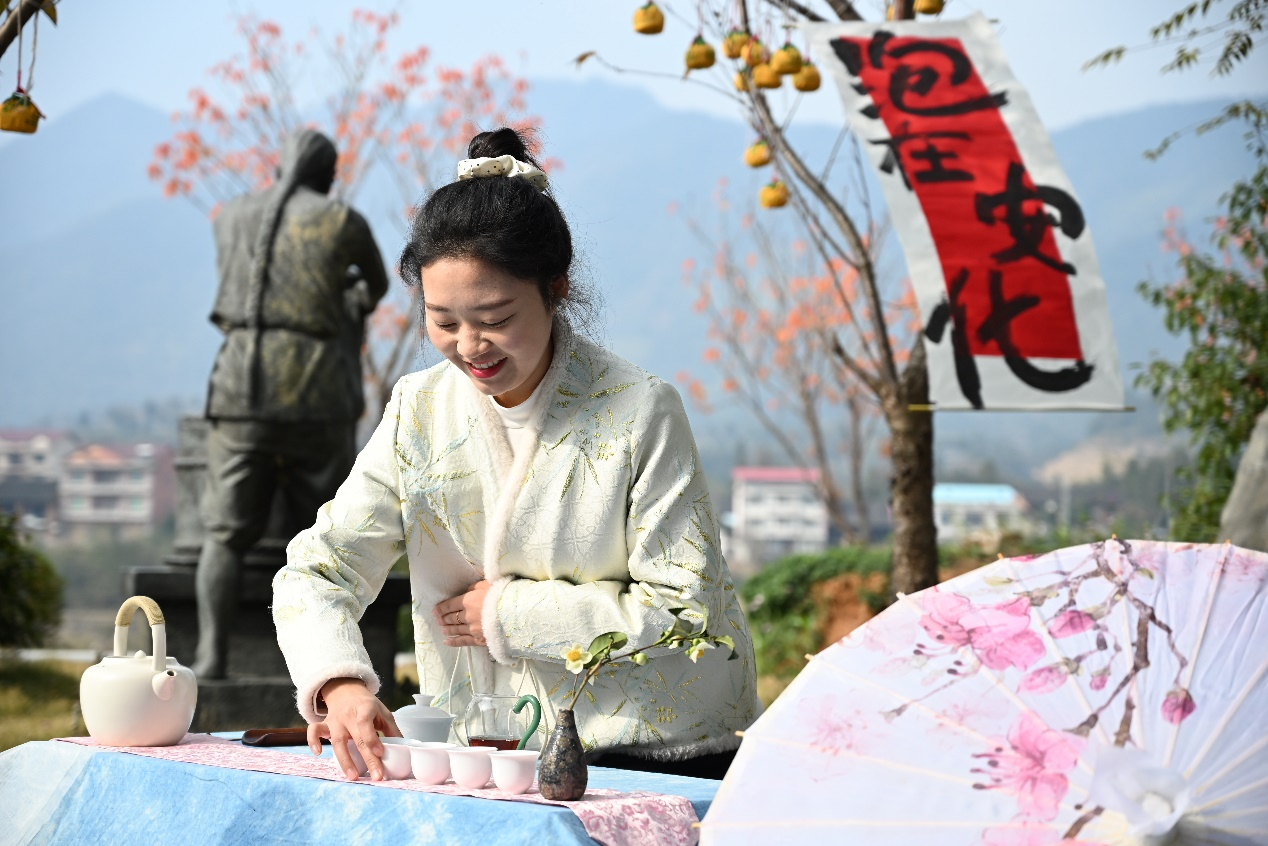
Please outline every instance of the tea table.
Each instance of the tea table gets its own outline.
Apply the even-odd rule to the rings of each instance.
[[[26,743],[0,754],[0,845],[168,842],[191,846],[202,844],[314,843],[459,844],[594,844],[578,818],[565,807],[376,788],[365,785],[180,763],[52,741]],[[590,787],[630,791],[641,790],[685,796],[703,819],[720,782],[692,778],[591,767]],[[277,754],[311,754],[306,747],[277,747]],[[221,736],[235,740],[238,734],[222,732]]]

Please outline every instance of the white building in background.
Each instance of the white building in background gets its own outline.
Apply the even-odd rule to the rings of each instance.
[[[1012,485],[999,484],[939,483],[934,485],[933,498],[938,543],[974,542],[989,545],[997,544],[1004,533],[1028,534],[1032,527],[1028,514],[1029,504]]]
[[[724,553],[732,571],[740,577],[754,574],[764,563],[792,554],[821,552],[827,547],[829,530],[828,512],[817,491],[819,471],[790,467],[735,467],[732,472],[732,507],[726,523],[729,532],[724,533]]]
[[[0,429],[0,510],[17,515],[23,530],[37,533],[56,532],[58,528],[58,482],[63,461],[73,445],[66,432],[50,429]]]
[[[136,538],[146,536],[173,510],[175,480],[171,449],[143,443],[111,446],[91,444],[76,450],[66,457],[59,484],[61,516],[65,533],[73,540],[86,540],[103,531],[117,538]]]

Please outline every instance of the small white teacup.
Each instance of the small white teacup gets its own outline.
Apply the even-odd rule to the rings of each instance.
[[[414,778],[430,785],[440,785],[449,779],[451,770],[448,750],[456,748],[455,744],[444,742],[415,741],[411,746],[410,753]]]
[[[532,786],[536,772],[536,768],[540,752],[528,750],[495,750],[490,753],[493,779],[498,789],[509,794],[524,794]]]
[[[490,779],[492,770],[490,756],[491,749],[487,747],[455,747],[448,750],[451,771],[454,781],[460,786],[467,789],[480,789],[486,787]]]
[[[412,774],[411,753],[414,745],[420,742],[401,737],[380,737],[383,748],[382,762],[385,778],[389,780],[399,780],[411,778]]]
[[[398,737],[380,737],[379,740],[383,747],[382,764],[385,779],[392,780],[409,779],[412,773],[410,750],[418,742]],[[368,776],[368,768],[355,741],[349,739],[346,744],[353,762],[360,776]]]

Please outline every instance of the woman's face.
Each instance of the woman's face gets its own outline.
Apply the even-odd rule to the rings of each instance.
[[[495,397],[503,407],[513,407],[528,399],[545,374],[550,364],[553,315],[544,303],[535,284],[520,279],[495,266],[476,259],[448,258],[438,260],[421,271],[427,333],[433,345],[451,362],[468,376],[479,391]],[[566,280],[560,280],[557,296],[566,295]]]

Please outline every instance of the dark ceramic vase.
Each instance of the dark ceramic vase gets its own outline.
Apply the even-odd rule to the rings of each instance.
[[[583,749],[576,726],[574,713],[570,708],[558,712],[556,723],[541,753],[538,774],[539,789],[542,796],[550,800],[569,801],[580,799],[585,793],[588,781],[588,768],[585,762]]]

